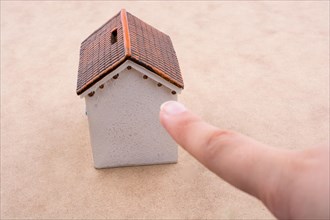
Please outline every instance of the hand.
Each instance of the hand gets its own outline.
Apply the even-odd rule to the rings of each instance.
[[[205,166],[220,177],[234,186],[260,199],[277,218],[292,219],[290,218],[320,219],[324,218],[329,220],[329,146],[325,144],[324,145],[304,150],[285,150],[270,147],[244,135],[231,131],[222,130],[207,123],[197,116],[185,108],[181,103],[170,101],[165,103],[161,106],[160,117],[161,123],[178,144],[191,154]]]

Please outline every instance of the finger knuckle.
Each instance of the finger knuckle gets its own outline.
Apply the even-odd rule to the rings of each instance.
[[[219,158],[219,154],[220,155],[229,147],[230,143],[230,141],[236,134],[235,132],[227,130],[216,130],[208,137],[204,147],[205,149],[205,156],[206,162],[215,160],[213,159],[215,158]]]

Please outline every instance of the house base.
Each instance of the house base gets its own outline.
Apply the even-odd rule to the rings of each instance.
[[[128,167],[143,166],[160,165],[164,165],[175,164],[179,161],[175,160],[177,161],[167,162],[159,162],[155,163],[139,164],[133,164],[121,165],[113,166],[99,167],[95,166],[95,165],[94,163],[94,168],[100,170],[100,169],[115,168]]]

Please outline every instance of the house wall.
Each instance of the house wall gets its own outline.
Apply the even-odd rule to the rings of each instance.
[[[93,97],[85,96],[86,102],[86,110],[88,118],[94,164],[96,168],[137,165],[168,163],[172,163],[177,161],[177,146],[161,125],[159,121],[159,108],[162,103],[169,100],[177,100],[177,95],[171,94],[171,90],[164,86],[158,87],[157,82],[149,78],[143,80],[143,74],[132,68],[129,70],[126,69],[122,71],[117,79],[112,79],[106,82],[103,89],[97,89]]]

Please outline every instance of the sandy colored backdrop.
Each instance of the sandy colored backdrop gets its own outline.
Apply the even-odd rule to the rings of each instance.
[[[190,2],[1,2],[1,218],[35,219],[100,218],[223,218],[253,218],[264,219],[273,217],[259,201],[235,189],[208,171],[183,150],[179,149],[179,163],[175,165],[165,165],[98,170],[93,169],[87,121],[84,111],[84,101],[75,94],[80,42],[122,8],[171,36],[180,64],[186,87],[179,100],[210,122],[220,127],[239,131],[279,148],[299,149],[329,139],[329,2],[212,2],[206,3]]]

